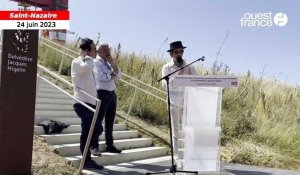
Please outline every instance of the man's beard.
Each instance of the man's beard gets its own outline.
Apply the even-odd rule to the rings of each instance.
[[[176,59],[177,63],[181,65],[182,63],[183,65],[183,58],[180,56],[176,57]]]

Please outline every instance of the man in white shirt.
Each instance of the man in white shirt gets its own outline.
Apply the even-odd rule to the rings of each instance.
[[[85,38],[80,45],[81,52],[80,56],[72,61],[71,69],[71,73],[72,81],[74,85],[74,96],[78,99],[84,102],[88,105],[95,109],[96,101],[91,97],[79,90],[80,89],[95,97],[97,96],[95,82],[93,74],[93,68],[94,66],[93,61],[96,56],[96,47],[92,40]],[[82,131],[80,138],[80,149],[82,154],[83,154],[85,146],[89,132],[93,117],[94,113],[81,104],[76,102],[73,106],[74,110],[81,119],[81,123]],[[94,131],[92,137],[90,146],[91,152],[89,148],[84,166],[85,169],[103,169],[103,166],[95,163],[91,158],[91,154],[101,156],[100,152],[98,149],[98,139],[100,135],[103,130],[102,126],[101,121],[97,119]]]
[[[174,87],[173,83],[175,75],[197,75],[197,73],[194,67],[193,66],[189,66],[185,68],[170,76],[169,82],[170,96],[170,100],[171,104],[170,108],[172,123],[173,145],[174,151],[174,155],[178,157],[179,129],[179,124],[180,118],[182,114],[182,96],[178,87]],[[172,60],[164,65],[162,69],[162,77],[163,77],[173,72],[186,65],[187,65],[186,61],[182,59],[184,51],[185,48],[187,48],[183,46],[181,41],[177,41],[170,43],[170,48],[168,51],[172,59]],[[162,85],[165,90],[167,90],[167,85],[165,80],[162,80]]]
[[[122,151],[116,148],[113,144],[113,127],[115,120],[117,101],[115,90],[116,89],[115,80],[121,79],[122,75],[121,71],[116,65],[110,53],[110,49],[108,44],[102,44],[97,51],[99,56],[94,60],[94,72],[96,84],[98,98],[102,101],[98,117],[102,122],[105,117],[105,128],[106,150],[108,152],[117,153],[121,153]]]

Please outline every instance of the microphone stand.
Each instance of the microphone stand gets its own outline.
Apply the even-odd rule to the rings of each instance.
[[[169,171],[165,171],[155,172],[151,173],[147,172],[146,175],[157,174],[169,173],[173,173],[173,175],[174,175],[178,172],[187,173],[199,174],[198,173],[197,171],[178,171],[174,162],[174,156],[173,158],[174,153],[173,146],[172,126],[171,121],[170,101],[169,86],[169,77],[179,71],[195,63],[196,62],[200,61],[204,61],[205,59],[204,55],[203,57],[200,58],[191,63],[184,66],[169,74],[163,77],[156,81],[159,82],[163,80],[166,80],[167,84],[168,108],[169,124],[170,132],[171,150],[171,157],[172,163]]]

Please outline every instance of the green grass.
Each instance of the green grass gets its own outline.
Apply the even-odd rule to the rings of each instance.
[[[239,88],[223,89],[222,114],[222,136],[221,140],[222,148],[222,160],[226,162],[238,163],[272,167],[277,167],[291,169],[300,169],[300,162],[298,159],[300,155],[300,89],[289,87],[275,80],[264,80],[263,77],[255,78],[249,71],[247,75],[239,76]],[[131,114],[137,116],[147,122],[157,125],[165,125],[168,123],[166,103],[140,91],[136,91],[128,85],[118,80],[117,85],[118,108],[127,112],[135,93]],[[116,62],[123,72],[155,87],[161,88],[161,84],[155,82],[161,75],[161,68],[165,61],[157,58],[150,58],[144,55],[130,54],[122,53],[119,49],[114,50],[114,54],[117,58]],[[45,47],[40,47],[39,52],[39,62],[55,71],[58,71],[60,61],[63,56]],[[230,74],[228,65],[215,63],[210,69],[198,68],[199,74],[206,75],[226,75]],[[61,73],[66,76],[70,76],[70,67],[71,59],[66,59],[62,68]],[[165,99],[165,95],[152,90],[152,89],[132,81],[130,82]],[[129,80],[127,77],[122,78]]]

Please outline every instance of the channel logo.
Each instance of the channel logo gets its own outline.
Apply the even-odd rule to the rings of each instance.
[[[286,14],[281,12],[280,13],[276,13],[274,16],[274,21],[275,25],[279,26],[280,27],[285,26],[287,24],[288,20],[288,18]]]
[[[274,16],[271,11],[269,12],[251,13],[248,12],[243,15],[240,20],[240,23],[242,27],[271,27],[275,24],[277,26],[282,27],[286,25],[288,21],[288,18],[286,14],[282,12],[276,13]]]

